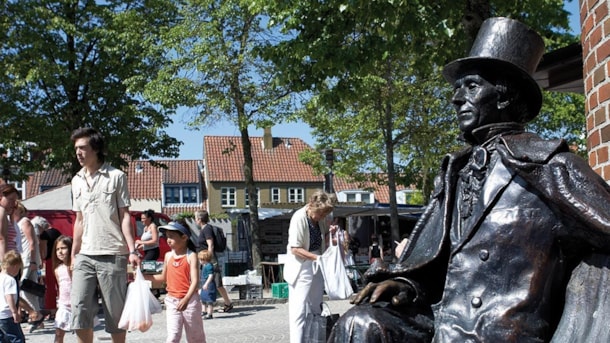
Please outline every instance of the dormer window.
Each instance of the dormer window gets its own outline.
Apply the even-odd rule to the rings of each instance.
[[[197,185],[193,184],[187,184],[183,185],[164,185],[164,205],[187,204],[196,204],[200,203],[199,198],[199,194]]]

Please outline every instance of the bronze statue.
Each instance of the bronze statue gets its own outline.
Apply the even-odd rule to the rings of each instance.
[[[490,18],[483,23],[469,56],[449,63],[443,70],[444,77],[455,86],[453,101],[466,149],[445,157],[428,207],[417,224],[396,264],[373,264],[365,275],[370,282],[354,300],[355,306],[343,315],[334,328],[329,342],[582,342],[595,335],[607,335],[595,341],[608,341],[608,323],[590,320],[597,316],[605,319],[609,314],[605,281],[608,262],[604,254],[610,252],[610,187],[578,156],[570,152],[564,140],[546,140],[524,130],[524,125],[538,114],[542,101],[542,94],[532,75],[544,52],[544,43],[537,33],[517,21],[505,18]],[[579,313],[584,298],[588,309],[600,313]]]

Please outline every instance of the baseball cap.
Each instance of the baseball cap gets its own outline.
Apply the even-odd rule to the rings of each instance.
[[[177,222],[172,221],[165,225],[163,225],[159,227],[159,231],[163,233],[167,231],[176,231],[181,233],[189,238],[187,242],[187,246],[189,250],[196,251],[196,247],[191,238],[191,234],[190,230],[183,225]]]

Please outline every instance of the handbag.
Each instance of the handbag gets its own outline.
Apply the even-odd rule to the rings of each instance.
[[[339,318],[339,314],[331,314],[327,303],[323,302],[320,307],[326,306],[326,311],[323,310],[321,314],[315,314],[308,311],[305,320],[303,342],[326,343],[334,325]]]
[[[36,282],[26,278],[22,282],[20,288],[23,291],[34,295],[38,297],[43,297],[45,296],[46,288],[45,286]]]
[[[152,317],[152,313],[160,313],[162,310],[161,305],[150,291],[148,283],[145,279],[139,267],[135,270],[135,279],[128,287],[125,305],[118,324],[119,328],[129,331],[138,330],[145,333],[153,324]]]
[[[354,293],[344,264],[344,260],[342,255],[343,245],[341,243],[343,235],[338,235],[339,229],[335,233],[337,244],[333,245],[331,239],[331,243],[327,250],[320,256],[316,260],[313,264],[314,271],[316,274],[319,269],[323,275],[326,292],[330,300],[346,299]]]

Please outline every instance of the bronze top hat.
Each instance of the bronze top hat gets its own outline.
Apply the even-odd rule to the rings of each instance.
[[[494,70],[509,75],[522,84],[522,93],[528,105],[529,112],[525,120],[529,121],[537,115],[540,109],[542,101],[542,94],[540,88],[532,76],[544,52],[544,43],[539,34],[527,26],[513,19],[497,17],[485,20],[482,24],[468,57],[455,60],[445,66],[442,73],[446,80],[452,84],[459,78],[465,75],[464,73],[475,70]]]

